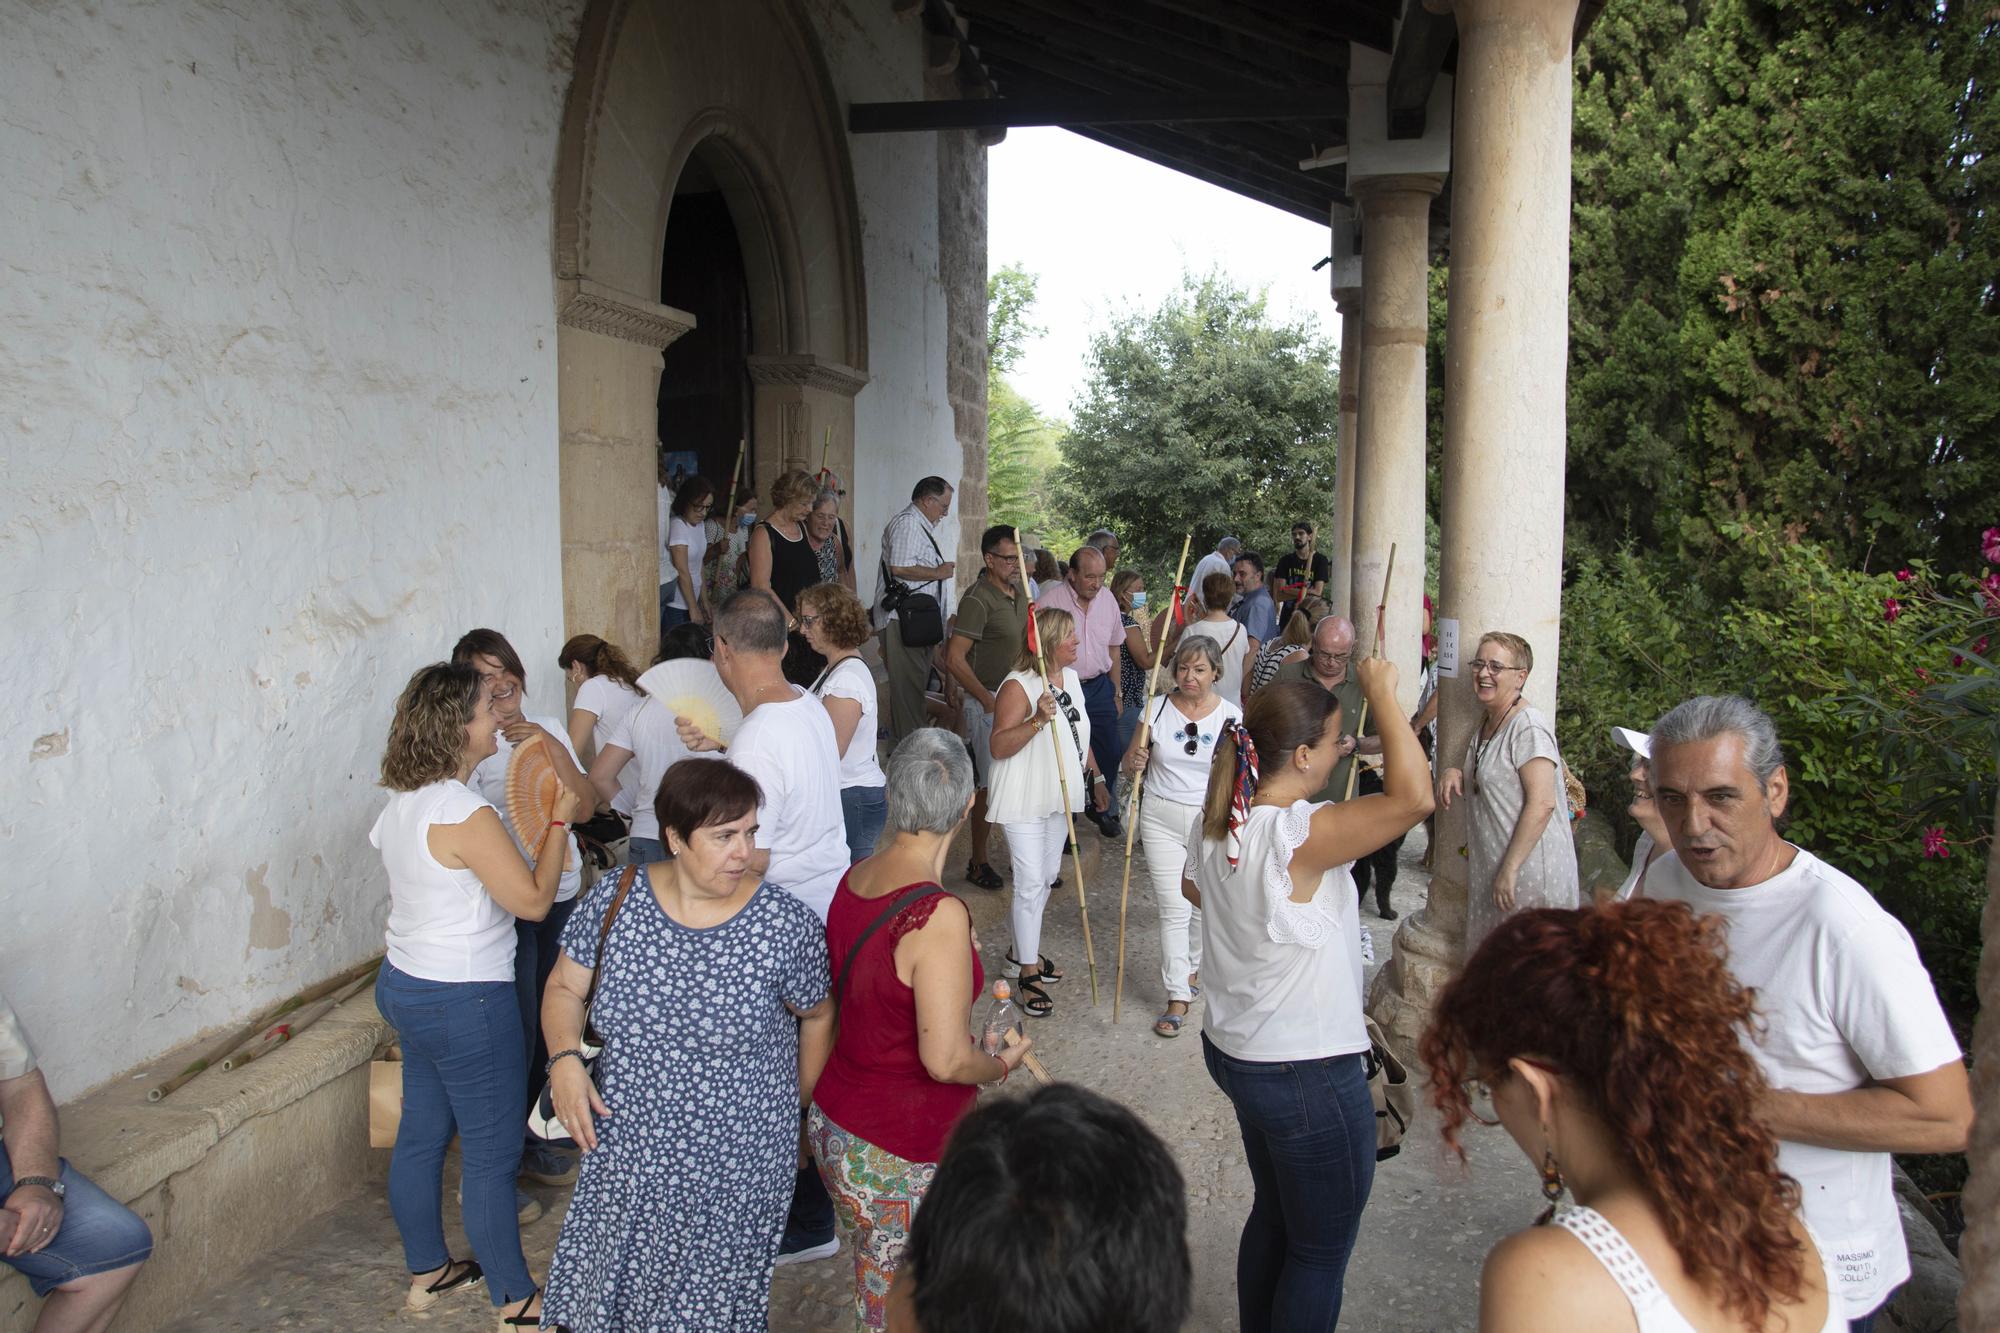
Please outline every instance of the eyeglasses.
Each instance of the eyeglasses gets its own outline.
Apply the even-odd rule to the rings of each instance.
[[[1501,1123],[1494,1104],[1492,1088],[1486,1081],[1476,1079],[1467,1081],[1460,1086],[1466,1101],[1467,1112],[1472,1119],[1483,1125],[1496,1126]]]
[[[1344,664],[1350,662],[1352,655],[1352,650],[1341,653],[1330,653],[1323,650],[1312,649],[1309,654],[1314,660],[1326,662],[1330,664]]]
[[[1184,732],[1176,732],[1176,736],[1185,734],[1184,752],[1191,757],[1198,752],[1199,740],[1199,732],[1198,723],[1191,722],[1186,725]]]
[[[1057,701],[1063,707],[1069,722],[1074,723],[1080,721],[1080,714],[1077,709],[1072,706],[1072,698],[1067,691],[1058,691],[1056,695]]]
[[[820,615],[801,615],[798,619],[798,624],[801,629],[811,626],[824,617]]]
[[[1503,662],[1474,659],[1468,663],[1469,671],[1474,675],[1485,674],[1497,675],[1505,671],[1524,670],[1526,669]]]

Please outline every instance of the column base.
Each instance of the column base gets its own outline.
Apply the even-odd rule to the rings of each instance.
[[[1414,1059],[1417,1044],[1430,1019],[1436,1000],[1456,970],[1462,942],[1433,923],[1431,909],[1427,906],[1401,923],[1395,934],[1392,957],[1377,974],[1367,994],[1367,1011],[1378,1023],[1393,1050],[1408,1063]]]

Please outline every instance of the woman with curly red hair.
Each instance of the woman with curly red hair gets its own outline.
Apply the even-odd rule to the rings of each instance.
[[[1489,1253],[1481,1279],[1481,1330],[1493,1333],[1559,1328],[1638,1329],[1640,1333],[1691,1333],[1695,1329],[1846,1330],[1830,1258],[1799,1215],[1798,1185],[1777,1169],[1777,1141],[1755,1115],[1766,1082],[1737,1035],[1756,1021],[1752,997],[1728,972],[1723,924],[1676,903],[1638,900],[1588,909],[1541,909],[1499,923],[1444,993],[1420,1047],[1447,1143],[1462,1155],[1459,1132],[1469,1119],[1502,1126],[1540,1170],[1549,1208],[1534,1227],[1507,1237]]]

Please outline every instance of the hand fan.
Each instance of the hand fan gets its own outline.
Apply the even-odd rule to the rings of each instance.
[[[732,740],[743,719],[740,707],[728,690],[711,662],[697,658],[683,658],[655,664],[640,676],[638,683],[642,690],[662,703],[670,717],[681,716],[689,718],[705,734],[718,739],[726,745]]]
[[[509,817],[517,836],[532,859],[553,818],[560,782],[543,738],[538,735],[524,743],[515,746],[509,759],[506,777],[506,795]],[[564,870],[573,868],[572,843],[565,837]]]

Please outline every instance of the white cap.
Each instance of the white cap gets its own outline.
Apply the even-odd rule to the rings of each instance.
[[[1615,726],[1610,729],[1614,740],[1640,757],[1650,761],[1650,738],[1648,734],[1621,727]]]

